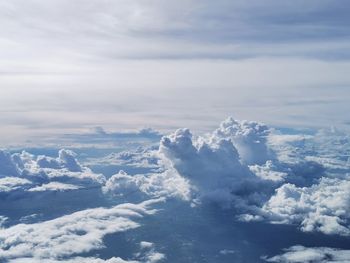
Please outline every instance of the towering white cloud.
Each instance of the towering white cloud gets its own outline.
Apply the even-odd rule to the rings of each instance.
[[[247,121],[239,121],[235,120],[231,117],[222,122],[217,130],[214,131],[213,136],[215,138],[226,139],[230,139],[238,151],[241,159],[244,163],[249,164],[264,164],[268,160],[272,159],[272,153],[268,149],[266,144],[269,133],[269,128],[265,125],[257,122]]]
[[[301,230],[307,232],[317,231],[327,234],[350,235],[349,221],[350,205],[349,201],[350,191],[349,181],[344,174],[347,170],[347,160],[341,162],[336,153],[339,149],[332,153],[332,146],[326,153],[320,152],[319,159],[313,158],[319,151],[314,145],[314,137],[310,136],[287,138],[271,136],[268,126],[253,122],[239,121],[230,118],[225,121],[208,137],[204,138],[200,137],[194,138],[188,129],[180,129],[161,140],[159,151],[161,155],[180,175],[188,179],[196,188],[202,198],[208,198],[227,205],[236,207],[242,214],[237,217],[241,220],[265,220],[274,223],[295,224],[299,225]],[[338,163],[336,167],[332,166],[324,167],[325,159],[321,156],[327,156]]]
[[[168,136],[163,137],[160,143],[159,151],[161,156],[170,163],[170,167],[174,168],[178,173],[184,177],[189,179],[195,187],[202,198],[216,201],[224,205],[229,205],[235,198],[235,205],[247,202],[260,203],[264,198],[264,191],[268,189],[267,184],[254,174],[240,157],[240,153],[236,148],[231,137],[231,133],[224,134],[216,131],[208,138],[200,138],[194,139],[192,135],[188,129],[180,129]],[[247,135],[246,144],[244,144],[242,139],[241,149],[246,153],[245,149],[250,149],[252,139],[247,139],[251,137]],[[258,159],[251,155],[249,160]],[[266,146],[260,146],[259,142],[257,148],[265,148]],[[228,122],[236,124],[231,118]],[[266,142],[260,141],[262,145]],[[237,127],[232,128],[237,131]],[[260,152],[256,153],[259,157]]]

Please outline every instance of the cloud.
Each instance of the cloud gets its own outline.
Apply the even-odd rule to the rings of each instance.
[[[269,152],[267,145],[267,138],[270,132],[268,127],[265,125],[257,122],[247,121],[243,121],[239,122],[231,117],[222,122],[221,123],[219,128],[214,131],[213,137],[221,139],[229,139],[237,149],[239,153],[241,159],[244,163],[249,164],[264,164],[273,157],[271,152]]]
[[[0,258],[5,261],[15,262],[36,261],[41,262],[45,260],[58,260],[64,257],[70,257],[94,250],[102,249],[103,245],[103,238],[108,234],[123,232],[141,226],[136,221],[144,216],[153,214],[157,211],[150,207],[163,200],[158,199],[156,200],[151,200],[138,204],[131,204],[127,203],[109,208],[97,208],[80,211],[51,220],[33,224],[19,224],[4,229],[0,229]],[[161,259],[161,255],[153,250],[144,256],[149,258],[151,263]],[[106,262],[119,262],[118,259],[111,259]],[[96,258],[96,262],[103,262]]]
[[[123,171],[120,171],[119,173],[112,176],[108,179],[102,189],[105,194],[114,198],[135,198],[140,200],[151,197],[156,197],[179,198],[183,200],[190,200],[191,194],[191,187],[188,181],[172,171],[168,171],[146,175],[138,174],[140,175],[129,175]]]
[[[70,263],[82,263],[80,262],[89,263],[140,263],[139,261],[131,260],[133,261],[125,260],[124,260],[118,257],[114,257],[105,260],[103,259],[91,257],[74,257],[72,258],[63,260],[45,259],[37,259],[27,258],[13,259],[7,262],[14,263],[32,263],[30,262],[37,263],[46,263],[44,262],[51,263],[67,262]]]
[[[350,230],[348,226],[349,218],[350,197],[350,181],[340,179],[322,178],[319,183],[308,187],[297,187],[292,184],[285,184],[276,190],[276,194],[272,196],[268,202],[263,207],[263,211],[267,213],[269,218],[272,222],[281,223],[296,224],[300,225],[301,229],[306,232],[318,231],[327,234],[350,235]]]
[[[164,163],[190,181],[197,189],[202,198],[207,198],[221,202],[231,203],[235,206],[245,206],[249,209],[249,205],[263,205],[274,192],[276,188],[287,182],[292,182],[299,185],[308,185],[316,181],[323,173],[323,166],[313,161],[305,161],[302,157],[292,162],[283,162],[279,157],[280,151],[275,151],[277,142],[271,144],[269,137],[273,136],[270,129],[264,124],[248,121],[240,121],[229,118],[220,123],[220,127],[213,132],[202,137],[194,137],[188,129],[180,129],[168,136],[164,136],[160,142],[159,153]]]
[[[44,262],[53,263],[67,262],[70,263],[82,263],[80,262],[89,263],[152,263],[163,262],[165,258],[166,258],[164,254],[154,251],[154,243],[148,243],[152,245],[146,248],[145,249],[141,241],[140,248],[140,252],[136,252],[135,259],[131,260],[125,260],[119,257],[113,257],[108,259],[104,259],[93,257],[72,257],[68,259],[61,260],[57,259],[51,259],[43,258],[45,259],[35,258],[36,259],[30,258],[24,258],[12,259],[7,262],[12,263],[46,263]]]
[[[165,238],[164,243],[176,249],[179,243],[192,242],[185,249],[193,249],[193,256],[199,256],[196,245],[202,245],[202,235],[238,228],[238,236],[245,237],[235,243],[237,247],[227,246],[227,241],[232,242],[231,235],[219,239],[215,246],[208,244],[208,258],[224,257],[228,260],[234,258],[238,260],[250,247],[249,243],[270,256],[269,248],[282,245],[274,239],[269,246],[255,245],[256,236],[245,236],[246,233],[260,232],[260,226],[264,227],[264,234],[276,231],[290,235],[294,238],[311,238],[308,234],[295,232],[288,227],[270,225],[266,230],[266,223],[279,224],[289,224],[306,232],[319,232],[323,246],[331,246],[346,239],[349,235],[349,191],[348,140],[346,135],[332,132],[319,133],[290,130],[284,131],[297,134],[281,134],[265,125],[257,122],[240,121],[229,118],[211,133],[198,136],[192,134],[189,129],[179,129],[161,139],[159,147],[137,148],[132,144],[128,150],[100,157],[94,152],[94,158],[88,158],[91,150],[79,149],[80,158],[84,152],[84,159],[77,160],[76,154],[67,150],[60,150],[57,157],[32,155],[26,152],[12,154],[2,151],[3,174],[0,179],[0,189],[5,198],[10,191],[25,191],[29,198],[18,200],[16,195],[4,204],[4,229],[0,229],[0,257],[11,262],[137,262],[167,261],[165,255],[157,251],[154,243],[143,241],[133,255],[122,259],[109,252],[111,248],[107,235],[140,227],[144,215],[152,211],[153,204],[143,212],[139,205],[125,205],[107,208],[95,208],[59,217],[77,210],[119,203],[131,203],[161,197],[168,202],[163,206],[164,212],[153,221],[147,221],[151,228],[163,224],[159,233],[177,232],[180,236],[173,239]],[[336,260],[336,253],[328,255],[323,248],[297,249],[293,247],[276,256],[265,257],[270,262],[287,262],[295,258],[302,262],[309,260],[320,261],[330,258]],[[89,169],[93,164],[108,168],[113,167],[113,173],[122,167],[128,168],[106,178]],[[129,240],[152,240],[157,244],[153,231],[133,231]],[[187,234],[188,224],[180,219],[185,214],[189,221],[200,228]],[[13,205],[25,208],[18,211],[9,210]],[[287,239],[285,247],[298,243]],[[324,235],[342,235],[330,240]],[[175,222],[174,229],[169,228],[169,222]],[[64,206],[51,207],[55,202]],[[234,222],[234,219],[251,223]],[[241,251],[241,245],[248,248]],[[266,240],[259,235],[258,240]],[[256,225],[255,221],[264,221]],[[168,258],[178,255],[173,253]],[[202,219],[197,226],[198,218]]]
[[[3,176],[16,176],[20,174],[20,172],[10,153],[4,151],[0,151],[0,174]]]
[[[32,182],[27,179],[16,177],[2,177],[4,178],[0,178],[0,192],[10,192],[19,189],[24,189],[29,186],[32,185]]]
[[[35,192],[48,191],[56,191],[73,190],[80,189],[80,187],[76,186],[76,185],[60,183],[61,182],[51,182],[49,183],[40,185],[32,188],[27,191],[31,192]]]
[[[265,261],[269,262],[290,263],[296,263],[301,262],[308,263],[317,262],[321,263],[332,262],[336,262],[340,263],[341,262],[345,263],[350,261],[350,250],[346,250],[334,248],[322,247],[306,247],[298,245],[297,246],[293,246],[287,249],[285,249],[285,253],[269,258],[265,257]]]
[[[258,205],[268,198],[270,192],[272,193],[277,181],[281,180],[288,175],[277,171],[272,174],[271,169],[273,166],[272,162],[265,164],[263,163],[273,156],[268,149],[266,136],[267,138],[269,130],[266,126],[255,122],[237,121],[230,117],[221,124],[219,128],[212,133],[204,137],[193,137],[191,133],[188,129],[179,129],[171,135],[163,137],[160,143],[159,154],[170,171],[175,170],[179,174],[190,181],[194,187],[202,200],[211,200],[226,206],[246,207],[252,205]],[[264,164],[268,168],[263,168],[260,164]],[[248,164],[255,165],[249,168]],[[268,170],[263,173],[263,169]]]
[[[260,220],[266,220],[275,223],[293,224],[299,226],[302,231],[307,232],[321,232],[325,234],[349,236],[350,232],[349,225],[350,218],[348,216],[349,212],[349,181],[348,177],[349,169],[348,158],[349,140],[347,134],[332,129],[320,131],[311,136],[289,135],[273,135],[269,140],[269,144],[273,148],[280,163],[275,168],[273,163],[268,166],[254,166],[250,168],[258,175],[266,177],[273,176],[282,183],[276,187],[275,193],[266,201],[261,210],[258,209],[248,216],[246,215],[247,221],[257,218]],[[283,172],[282,174],[270,171],[270,167],[271,169]]]
[[[210,200],[225,205],[232,203],[238,206],[242,206],[246,203],[260,203],[267,198],[265,192],[273,192],[274,182],[278,176],[284,177],[286,174],[276,171],[274,175],[264,176],[259,173],[260,177],[255,175],[253,168],[248,167],[248,164],[264,164],[268,158],[272,158],[273,154],[269,152],[267,145],[267,138],[269,131],[267,126],[255,122],[239,121],[229,118],[221,124],[219,129],[215,130],[212,134],[205,137],[193,137],[189,129],[179,129],[172,134],[161,139],[158,153],[150,151],[123,152],[111,155],[103,162],[111,162],[121,165],[136,166],[144,168],[152,167],[158,169],[158,172],[152,171],[147,175],[129,175],[122,171],[108,179],[103,189],[104,193],[118,197],[133,195],[157,197],[155,196],[179,197],[185,200],[193,198],[192,194],[199,195],[202,200]],[[271,171],[272,163],[265,169]]]
[[[336,167],[323,166],[323,156],[327,156],[340,166],[346,167],[347,159],[340,161],[339,156],[340,150],[338,146],[330,147],[323,153],[325,144],[320,144],[319,148],[314,146],[314,142],[320,142],[319,136],[275,136],[267,126],[255,122],[239,121],[229,118],[221,124],[219,129],[204,137],[194,137],[188,129],[180,129],[168,136],[163,137],[160,143],[159,152],[164,161],[168,166],[190,182],[201,199],[214,201],[226,207],[235,207],[238,220],[249,221],[259,221],[263,220],[273,223],[294,224],[299,225],[302,231],[307,232],[319,231],[325,234],[350,235],[350,230],[348,226],[350,212],[349,207],[350,185],[346,176],[347,170],[340,170]],[[336,139],[344,144],[345,138],[332,137],[323,140],[332,145]],[[320,159],[310,157],[317,155]]]
[[[36,192],[34,191],[55,190],[71,190],[83,187],[99,186],[105,182],[105,177],[101,174],[95,174],[88,168],[81,165],[75,157],[76,155],[72,151],[61,149],[57,158],[54,158],[46,156],[37,156],[37,157],[26,152],[10,154],[9,152],[4,151],[0,151],[0,159],[1,163],[0,168],[0,174],[3,176],[0,179],[0,192],[9,192],[17,190]]]
[[[220,133],[216,131],[206,139],[201,137],[194,139],[192,135],[188,129],[180,129],[168,136],[162,138],[159,149],[160,154],[166,162],[182,176],[188,179],[194,185],[202,199],[208,199],[226,205],[234,204],[239,206],[245,203],[259,203],[265,199],[264,192],[271,188],[271,181],[264,180],[253,173],[245,163],[247,161],[252,162],[256,159],[259,163],[261,160],[253,154],[255,152],[249,147],[266,148],[258,143],[254,143],[251,134],[244,134],[243,130],[244,126],[236,126],[238,122],[229,119],[233,132],[228,134]],[[241,129],[243,136],[236,140],[235,136],[237,129]],[[240,148],[236,149],[234,142],[241,141]],[[241,150],[247,159],[241,158]],[[259,130],[250,130],[251,133],[260,132]],[[260,157],[261,151],[255,154]],[[262,140],[260,144],[266,144]],[[251,154],[247,154],[251,150]],[[227,121],[223,123],[227,124]]]
[[[349,4],[345,1],[295,1],[291,2],[270,0],[263,5],[258,1],[204,1],[184,0],[165,5],[161,0],[134,1],[89,0],[89,6],[83,1],[52,0],[51,5],[35,0],[3,0],[0,9],[0,22],[3,27],[0,38],[1,83],[4,88],[0,91],[3,129],[0,136],[3,144],[18,144],[29,138],[37,142],[45,135],[82,131],[96,125],[113,127],[117,123],[124,128],[152,125],[167,130],[180,125],[182,121],[187,121],[196,128],[205,130],[220,118],[236,110],[240,118],[260,119],[266,122],[282,124],[325,125],[332,123],[340,124],[348,121],[346,114],[349,96],[343,88],[349,85],[349,35],[348,30],[349,18],[345,11]],[[189,111],[197,122],[190,121],[185,117]],[[202,97],[193,105],[193,100],[198,98],[198,87]],[[304,98],[300,101],[301,92]]]
[[[52,5],[34,1],[25,2],[17,0],[4,2],[1,7],[1,23],[7,27],[2,33],[3,39],[0,43],[7,51],[11,47],[20,53],[1,54],[6,59],[20,56],[33,59],[32,55],[28,55],[28,49],[38,46],[35,53],[42,59],[47,55],[56,61],[60,61],[59,55],[77,59],[120,58],[227,58],[248,57],[267,54],[288,54],[287,50],[307,56],[307,52],[320,56],[324,53],[344,53],[348,55],[347,41],[348,33],[345,26],[350,21],[340,5],[346,6],[348,2],[342,1],[339,5],[327,0],[320,3],[296,1],[292,3],[269,1],[262,5],[257,1],[238,1],[232,2],[224,0],[213,3],[207,0],[199,4],[192,0],[185,0],[166,5],[162,1],[152,0],[143,2],[122,0],[114,1],[105,0],[101,1],[94,0],[87,6],[82,1],[72,2],[55,0]],[[336,20],[332,19],[336,13],[338,17]],[[326,43],[333,46],[328,49]],[[26,46],[21,45],[25,40]],[[71,41],[74,36],[75,41]]]
[[[89,145],[97,147],[102,147],[108,145],[112,145],[119,146],[132,140],[134,143],[139,142],[140,144],[144,143],[148,143],[157,142],[161,138],[161,134],[159,132],[149,128],[144,128],[136,131],[114,132],[106,132],[103,128],[98,126],[93,128],[92,132],[71,134],[66,134],[60,137],[54,139],[60,140],[61,143],[70,144],[76,144]]]
[[[38,156],[37,163],[38,164],[40,168],[41,168],[64,169],[65,167],[68,171],[73,172],[81,172],[82,168],[75,158],[77,154],[69,150],[60,149],[58,154],[59,154],[58,158],[53,158],[45,156]]]

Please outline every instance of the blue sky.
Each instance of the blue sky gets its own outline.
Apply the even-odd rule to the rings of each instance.
[[[231,114],[240,119],[256,119],[272,125],[324,127],[333,125],[347,128],[349,121],[347,114],[350,96],[349,87],[349,5],[348,1],[197,1],[185,0],[172,2],[155,0],[135,1],[92,0],[88,1],[4,1],[0,5],[0,21],[2,29],[0,33],[0,101],[1,121],[4,128],[1,134],[3,142],[25,140],[35,135],[46,136],[63,133],[85,131],[97,125],[112,130],[139,129],[145,126],[167,131],[175,127],[186,126],[199,131],[206,131]]]

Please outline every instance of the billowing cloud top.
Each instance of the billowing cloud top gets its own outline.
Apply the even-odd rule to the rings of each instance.
[[[10,201],[9,206],[19,200],[28,206],[25,213],[4,209],[4,215],[0,217],[3,229],[0,230],[0,258],[21,262],[28,260],[52,260],[57,263],[65,257],[73,262],[79,262],[85,253],[103,248],[104,236],[121,231],[126,231],[140,226],[135,219],[154,212],[149,206],[164,201],[171,208],[186,204],[186,209],[200,209],[193,213],[215,207],[232,215],[232,224],[252,224],[257,221],[274,224],[298,226],[299,233],[315,233],[343,238],[350,236],[349,181],[350,165],[348,156],[349,136],[336,130],[322,131],[311,134],[285,135],[260,123],[227,118],[214,132],[195,137],[188,128],[184,128],[162,137],[158,146],[142,147],[78,161],[76,154],[70,150],[60,149],[57,157],[42,155],[36,156],[24,151],[20,153],[0,152],[0,195]],[[269,262],[293,262],[323,260],[327,258],[349,260],[348,251],[321,247],[292,246],[280,255],[274,254],[261,258]],[[155,262],[166,259],[166,255],[156,251],[151,242],[140,242],[139,252],[133,255],[136,262]],[[45,202],[34,204],[41,207],[33,213],[33,205],[26,202],[26,198],[44,198],[69,206],[70,214],[60,210],[60,206],[51,208],[54,216],[40,215],[49,205]],[[124,262],[119,258],[101,259],[94,256],[83,259],[99,262]],[[236,253],[225,247],[218,255],[225,256]],[[42,232],[46,233],[49,242],[41,243]],[[165,220],[168,216],[160,215],[159,220]],[[98,174],[95,170],[104,171],[106,175]],[[131,206],[130,202],[142,202]],[[29,247],[35,247],[29,254]],[[170,219],[176,221],[176,216]],[[114,206],[121,203],[126,205]]]
[[[5,151],[0,151],[0,172],[3,190],[6,192],[18,189],[14,186],[22,186],[22,188],[30,191],[51,190],[65,190],[74,189],[82,187],[89,187],[99,185],[104,183],[105,179],[103,175],[93,173],[89,168],[81,166],[81,165],[75,158],[75,153],[69,150],[60,149],[57,158],[41,155],[36,157],[26,152],[11,154]],[[9,184],[13,187],[8,188]]]

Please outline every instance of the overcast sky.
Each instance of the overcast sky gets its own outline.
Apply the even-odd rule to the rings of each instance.
[[[333,125],[346,128],[349,122],[350,78],[350,18],[349,14],[350,4],[347,0],[329,0],[289,1],[285,0],[247,1],[206,0],[200,1],[183,0],[175,1],[147,0],[2,0],[0,4],[0,100],[1,142],[5,143],[29,139],[36,135],[47,135],[86,131],[95,126],[102,126],[108,130],[126,130],[149,127],[165,130],[186,126],[199,131],[206,131],[231,114],[236,118],[263,121],[271,125],[300,127],[313,126],[317,127]]]

